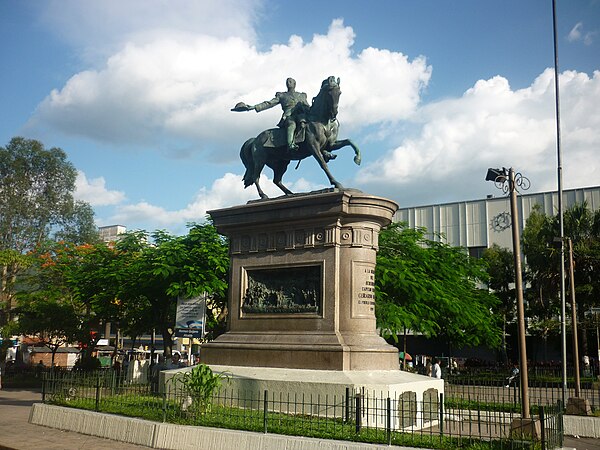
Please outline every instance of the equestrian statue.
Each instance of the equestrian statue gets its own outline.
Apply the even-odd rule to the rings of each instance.
[[[306,94],[295,90],[296,82],[291,77],[286,80],[287,92],[277,92],[273,99],[252,106],[239,102],[231,111],[254,111],[259,112],[279,104],[282,108],[283,114],[277,128],[265,130],[255,137],[247,140],[241,148],[240,156],[246,169],[243,179],[245,187],[255,184],[261,198],[268,198],[261,188],[259,182],[260,175],[265,165],[273,170],[273,182],[287,195],[293,194],[282,182],[282,178],[288,167],[290,161],[300,161],[310,156],[314,157],[327,176],[331,185],[339,189],[344,188],[330,173],[327,163],[336,157],[332,152],[349,145],[355,152],[354,161],[358,166],[361,161],[360,149],[349,139],[337,140],[339,125],[337,118],[339,98],[341,94],[340,79],[330,76],[322,82],[319,93],[312,101],[312,106],[308,104]]]

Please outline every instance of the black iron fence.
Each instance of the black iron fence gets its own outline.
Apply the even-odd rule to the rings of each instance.
[[[162,392],[157,392],[150,383],[130,384],[111,370],[97,373],[48,373],[43,378],[43,402],[178,424],[197,425],[272,433],[429,448],[463,448],[471,446],[498,449],[511,448],[552,449],[562,447],[562,404],[548,402],[532,408],[532,416],[539,426],[537,432],[515,434],[514,429],[521,419],[519,399],[498,387],[488,393],[485,386],[457,385],[446,383],[446,394],[433,392],[418,398],[416,393],[403,393],[394,397],[363,390],[358,391],[348,388],[340,395],[285,394],[265,391],[259,392],[245,392],[225,388],[204,400],[182,387],[167,385]],[[504,394],[494,398],[494,393]]]
[[[516,405],[520,403],[520,397],[519,376],[509,381],[509,377],[504,370],[498,370],[492,371],[487,369],[479,371],[472,371],[467,373],[449,374],[445,376],[446,392],[454,397],[468,398],[475,401],[507,404],[511,402]],[[563,384],[561,376],[556,370],[545,369],[538,371],[532,370],[528,373],[529,383],[529,396],[531,405],[555,405],[558,400],[562,401],[575,396],[575,384],[572,378],[567,378],[567,388],[563,398]],[[600,382],[590,377],[581,378],[580,389],[580,396],[588,400],[593,410],[600,410]]]

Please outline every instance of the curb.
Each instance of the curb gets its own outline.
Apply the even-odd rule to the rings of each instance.
[[[169,450],[196,450],[200,448],[207,450],[254,450],[258,448],[266,450],[292,449],[297,450],[339,450],[388,449],[409,450],[408,447],[389,446],[381,444],[373,444],[271,434],[195,426],[188,426],[153,422],[145,420],[51,405],[37,403],[32,406],[29,422],[33,424],[105,438],[153,448]]]

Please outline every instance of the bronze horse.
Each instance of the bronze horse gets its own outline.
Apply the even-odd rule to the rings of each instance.
[[[358,166],[361,161],[360,149],[349,139],[337,140],[339,124],[336,118],[338,111],[338,103],[341,92],[338,79],[331,77],[323,81],[319,94],[313,99],[304,128],[304,139],[298,143],[298,149],[290,150],[287,145],[285,139],[273,139],[277,135],[282,133],[282,129],[271,129],[263,131],[255,138],[251,138],[244,143],[240,152],[240,157],[246,169],[243,179],[245,187],[255,184],[261,198],[268,198],[259,185],[260,175],[265,165],[273,170],[273,182],[287,195],[293,193],[281,182],[291,160],[299,161],[310,156],[314,157],[327,176],[331,185],[340,189],[344,188],[330,173],[327,162],[337,156],[330,153],[346,146],[351,146],[355,154],[354,161]]]

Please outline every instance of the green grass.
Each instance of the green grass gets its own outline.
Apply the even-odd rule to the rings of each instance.
[[[447,378],[448,382],[458,385],[473,385],[484,386],[489,385],[493,386],[496,385],[500,386],[505,384],[507,375],[508,374],[496,372],[479,372],[475,374],[455,374]],[[539,387],[552,386],[562,386],[562,377],[542,374],[538,375],[530,372],[528,376],[530,387],[539,386]],[[580,377],[581,386],[591,387],[592,383],[599,380],[592,377]],[[575,381],[574,377],[571,376],[566,378],[569,385],[574,385]]]
[[[232,429],[260,432],[264,432],[264,416],[261,410],[213,404],[207,411],[196,411],[192,408],[185,411],[181,408],[181,402],[165,399],[159,395],[137,393],[108,395],[105,391],[97,407],[100,412],[108,413],[160,422],[165,421],[169,423]],[[268,433],[370,443],[388,443],[388,436],[385,429],[364,428],[357,434],[354,421],[344,421],[340,418],[327,418],[302,414],[289,414],[271,412],[267,414]],[[531,442],[517,443],[504,440],[483,441],[468,437],[458,438],[442,436],[427,431],[410,433],[391,431],[390,440],[393,445],[438,449],[464,449],[469,450],[515,448],[535,449]],[[48,397],[49,402],[58,405],[90,410],[96,410],[96,399],[93,391],[81,389],[81,395],[72,398],[65,394]],[[446,407],[451,407],[471,409],[487,405],[455,399],[446,400]],[[507,409],[515,405],[505,405]]]

